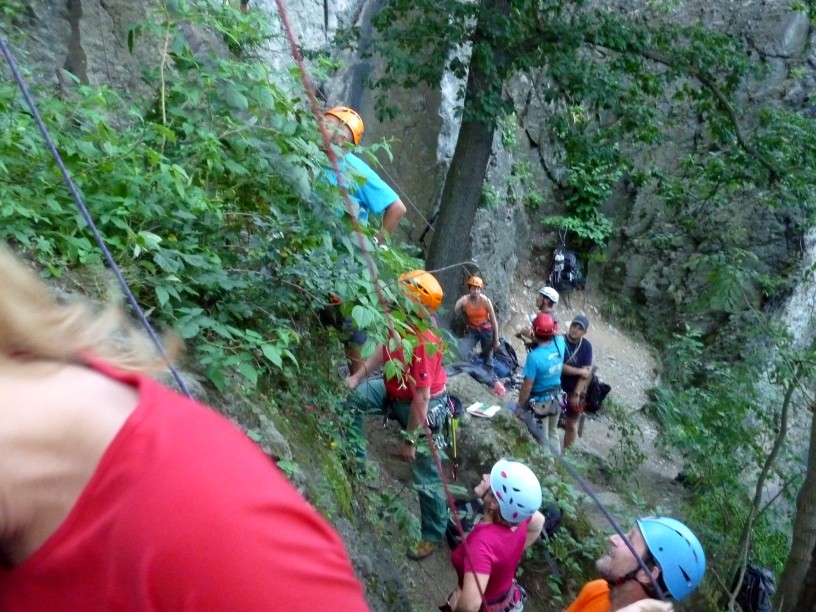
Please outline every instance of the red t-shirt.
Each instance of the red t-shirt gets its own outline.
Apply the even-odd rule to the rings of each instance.
[[[452,551],[451,562],[457,572],[458,584],[462,586],[465,572],[490,575],[484,595],[488,602],[494,602],[506,594],[510,588],[524,551],[528,525],[531,519],[529,518],[512,530],[509,526],[493,523],[479,523],[468,535],[465,541]]]
[[[277,468],[237,427],[215,412],[164,387],[146,376],[117,374],[100,365],[99,370],[138,389],[140,402],[108,447],[68,516],[51,537],[28,559],[14,569],[0,569],[0,611],[63,610],[172,611],[349,610],[368,610],[342,542],[332,528],[306,503]]]
[[[411,401],[413,394],[412,387],[429,388],[432,396],[444,390],[447,378],[443,365],[443,356],[442,343],[432,330],[428,329],[423,331],[415,330],[418,342],[413,351],[413,357],[409,367],[401,369],[401,374],[390,378],[384,374],[386,392],[389,397],[401,400]],[[383,362],[398,361],[405,365],[403,350],[399,348],[390,352],[387,347],[383,347]]]

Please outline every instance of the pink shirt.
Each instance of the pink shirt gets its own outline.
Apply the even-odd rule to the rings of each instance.
[[[463,584],[464,573],[472,571],[479,574],[490,575],[484,595],[489,603],[499,600],[510,589],[515,573],[524,551],[528,526],[531,518],[529,518],[514,528],[494,523],[480,523],[473,529],[464,542],[455,549],[451,556],[451,562],[457,572],[459,587]]]
[[[272,462],[237,427],[212,410],[167,389],[146,376],[118,374],[102,365],[96,369],[138,389],[139,403],[103,454],[95,471],[63,523],[33,555],[13,569],[0,569],[0,609],[5,612],[41,610],[123,611],[290,610],[307,611],[331,609],[361,611],[368,609],[343,545],[336,533],[301,497]]]

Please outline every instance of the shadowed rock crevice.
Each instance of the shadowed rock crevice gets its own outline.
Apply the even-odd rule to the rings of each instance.
[[[67,41],[67,53],[63,68],[78,77],[82,83],[88,84],[89,80],[87,70],[87,57],[82,45],[80,27],[80,23],[83,13],[82,0],[66,0],[66,19],[70,26],[70,35]]]

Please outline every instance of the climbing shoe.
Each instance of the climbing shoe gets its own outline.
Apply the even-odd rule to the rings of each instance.
[[[420,561],[425,559],[438,549],[440,544],[437,542],[433,542],[422,540],[415,546],[409,549],[406,554],[407,558],[416,561]]]

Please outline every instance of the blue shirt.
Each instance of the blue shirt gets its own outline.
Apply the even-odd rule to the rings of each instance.
[[[359,221],[366,222],[369,214],[379,214],[384,211],[399,198],[396,192],[383,181],[370,166],[352,153],[346,153],[342,158],[338,158],[338,165],[344,180],[348,181],[347,188],[351,199],[357,206],[356,214]],[[337,176],[332,168],[326,168],[324,174],[331,185],[338,185]]]
[[[560,386],[561,372],[565,350],[565,342],[563,336],[556,336],[553,340],[545,344],[540,345],[528,354],[524,369],[524,377],[534,379],[530,397],[534,398],[548,389]]]

